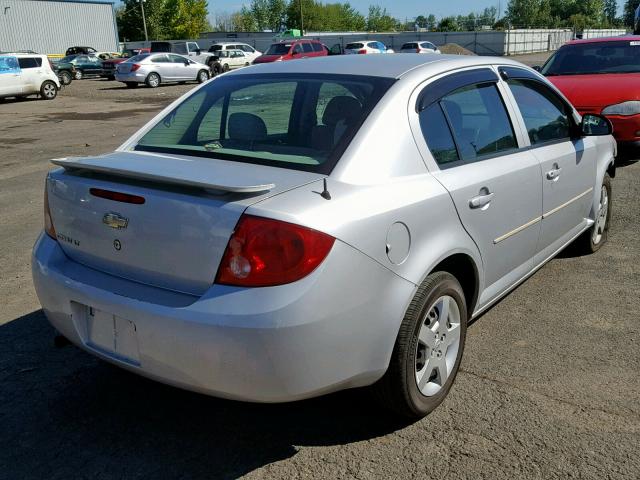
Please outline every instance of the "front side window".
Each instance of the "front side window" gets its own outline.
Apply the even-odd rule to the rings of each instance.
[[[491,83],[463,87],[445,96],[440,102],[450,125],[458,148],[458,152],[462,160],[466,162],[473,161],[482,157],[493,155],[517,148],[517,141],[507,112],[496,85]]]
[[[321,43],[315,42],[314,42],[311,44],[313,49],[315,52],[319,52],[323,51],[323,47]]]
[[[294,48],[292,53],[295,54],[301,54],[303,52],[302,48],[300,44],[295,44]]]
[[[313,52],[313,48],[310,42],[305,42],[303,43],[302,44],[303,50],[305,53],[309,53]]]
[[[330,172],[368,114],[392,83],[390,79],[344,75],[290,75],[248,75],[224,77],[212,82],[189,97],[144,135],[136,146],[136,150],[189,155],[242,162],[263,164],[322,173]]]
[[[507,82],[514,96],[524,120],[532,145],[561,140],[570,138],[571,123],[566,106],[562,100],[546,86],[536,81],[511,79]]]

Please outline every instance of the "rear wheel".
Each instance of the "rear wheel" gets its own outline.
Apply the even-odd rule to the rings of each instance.
[[[59,75],[59,77],[61,84],[66,86],[72,83],[73,78],[70,72],[66,71],[62,71]]]
[[[146,85],[151,88],[155,88],[159,86],[161,82],[160,76],[156,73],[152,72],[147,77],[145,81]]]
[[[455,277],[446,272],[436,272],[429,275],[419,288],[406,313],[399,331],[388,370],[383,377],[373,387],[382,404],[404,417],[419,418],[431,412],[444,400],[452,385],[458,371],[464,348],[468,315],[463,290]]]
[[[611,180],[609,175],[605,173],[602,184],[600,188],[600,195],[598,205],[598,209],[595,215],[595,222],[593,226],[582,234],[576,241],[576,246],[581,252],[586,254],[593,253],[600,249],[603,244],[607,242],[611,216],[612,196]]]
[[[40,94],[43,99],[48,100],[52,100],[56,98],[58,89],[56,84],[52,81],[48,80],[42,83],[42,85],[40,90]]]
[[[228,71],[229,71],[229,66],[228,64],[224,64],[222,67],[222,73],[224,73]]]
[[[197,79],[198,83],[203,83],[207,81],[210,77],[209,72],[206,70],[202,70],[198,72],[198,74]]]
[[[77,80],[81,80],[83,78],[83,74],[82,70],[79,70],[79,69],[75,71],[74,75],[74,79]]]

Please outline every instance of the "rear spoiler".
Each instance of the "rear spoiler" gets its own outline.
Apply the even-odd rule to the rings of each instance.
[[[52,159],[51,163],[62,167],[67,171],[84,171],[95,172],[132,179],[147,181],[162,184],[200,188],[213,193],[257,193],[270,191],[275,188],[275,184],[257,181],[237,182],[238,177],[244,177],[228,167],[217,165],[207,165],[202,162],[185,161],[179,158],[163,157],[162,170],[149,159],[139,155],[115,154],[93,157]],[[251,175],[246,175],[250,181]]]

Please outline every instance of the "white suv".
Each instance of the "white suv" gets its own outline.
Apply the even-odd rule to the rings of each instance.
[[[262,53],[251,46],[244,43],[218,42],[212,45],[207,52],[214,53],[221,50],[240,50],[244,52],[247,59],[250,64],[258,57],[262,55]]]
[[[0,99],[8,97],[22,97],[37,94],[45,100],[53,100],[57,95],[60,85],[59,79],[53,70],[47,56],[38,54],[2,54],[0,58]]]

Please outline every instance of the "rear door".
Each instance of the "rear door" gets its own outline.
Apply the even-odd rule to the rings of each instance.
[[[503,98],[504,86],[499,83],[496,73],[488,67],[450,74],[426,86],[418,100],[419,121],[421,133],[439,169],[432,173],[450,193],[462,224],[479,248],[483,261],[485,288],[479,301],[482,306],[519,280],[531,270],[539,235],[542,205],[542,188],[539,162],[530,152],[522,148],[521,130],[515,128]]]
[[[541,234],[537,250],[538,255],[536,259],[538,263],[545,260],[586,226],[593,198],[593,180],[596,175],[596,146],[591,138],[573,138],[576,126],[571,107],[554,91],[529,71],[516,68],[501,69],[520,112],[527,131],[532,153],[541,164],[541,177],[543,189],[543,213]]]
[[[151,63],[153,66],[153,70],[157,72],[160,76],[162,81],[175,81],[176,79],[177,72],[176,68],[173,63],[169,58],[169,54],[160,54],[155,56],[151,59]]]
[[[38,93],[43,80],[44,73],[42,67],[42,59],[38,57],[20,57],[18,60],[22,77],[22,93]]]
[[[0,96],[12,96],[21,94],[23,90],[22,85],[22,75],[17,58],[13,56],[0,56]]]

